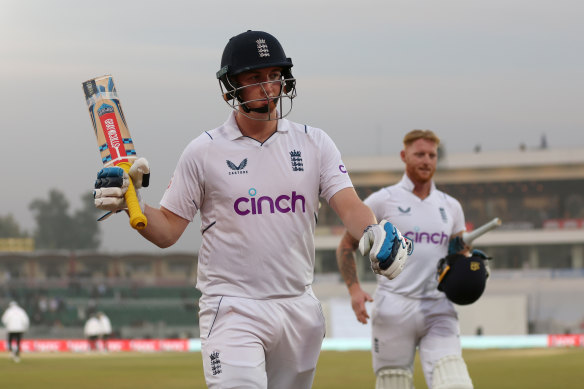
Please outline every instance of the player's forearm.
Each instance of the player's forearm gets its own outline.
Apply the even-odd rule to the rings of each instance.
[[[145,204],[144,213],[148,220],[147,228],[138,231],[142,236],[159,247],[164,248],[172,246],[179,238],[189,222],[183,219],[184,222],[175,219],[179,216],[172,217],[168,215],[168,210],[166,213],[161,209],[154,208]]]
[[[371,209],[362,203],[354,207],[348,211],[348,215],[342,220],[344,224],[350,234],[357,242],[362,236],[364,231],[369,225],[376,224],[377,221]]]
[[[359,284],[358,276],[356,266],[355,253],[358,243],[355,239],[351,237],[349,233],[346,231],[336,251],[336,259],[339,270],[349,290],[354,286],[358,286]]]
[[[330,201],[330,205],[335,211],[352,237],[359,241],[366,227],[372,224],[376,224],[377,221],[371,209],[360,200],[353,188],[345,188],[333,196]]]

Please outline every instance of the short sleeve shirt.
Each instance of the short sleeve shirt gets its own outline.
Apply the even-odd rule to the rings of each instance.
[[[461,231],[465,230],[465,221],[462,207],[456,199],[437,189],[433,182],[429,197],[422,200],[413,193],[414,184],[405,173],[400,182],[395,185],[384,188],[370,195],[364,202],[372,209],[378,220],[386,219],[396,226],[402,234],[414,241],[414,250],[403,271],[399,276],[392,280],[378,276],[378,288],[414,298],[438,298],[444,295],[437,290],[436,270],[439,259],[447,255],[450,236]]]
[[[264,144],[243,135],[235,122],[235,116],[232,112],[228,119],[222,126],[202,134],[188,145],[181,156],[171,181],[161,201],[161,205],[179,216],[192,221],[196,213],[200,212],[202,241],[198,257],[197,287],[206,295],[223,295],[261,299],[299,295],[312,283],[315,256],[314,237],[320,197],[327,201],[340,190],[352,186],[337,147],[324,131],[282,119],[278,121],[277,130]]]

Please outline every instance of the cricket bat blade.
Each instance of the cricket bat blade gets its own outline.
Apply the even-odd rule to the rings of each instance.
[[[82,83],[87,105],[104,167],[113,166],[118,166],[128,173],[133,162],[137,157],[134,147],[133,139],[130,134],[116,89],[111,74],[91,79]],[[124,196],[128,209],[131,227],[139,230],[145,228],[147,224],[147,219],[140,207],[135,188],[130,177],[129,186]]]

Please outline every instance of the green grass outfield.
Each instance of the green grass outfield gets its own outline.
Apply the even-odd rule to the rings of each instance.
[[[26,353],[19,364],[13,363],[6,353],[0,361],[0,387],[26,389],[48,388],[53,389],[102,389],[106,387],[115,389],[134,388],[163,388],[167,389],[182,388],[205,388],[200,353],[123,353],[106,354],[40,353]],[[468,350],[463,351],[476,389],[557,389],[584,388],[584,348],[556,348],[548,349]],[[374,388],[374,378],[371,368],[369,351],[323,351],[320,357],[313,389],[349,389]],[[416,360],[415,384],[417,389],[426,388],[420,369],[419,361]]]

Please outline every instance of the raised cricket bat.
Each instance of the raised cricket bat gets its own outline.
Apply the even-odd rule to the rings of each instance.
[[[118,166],[128,173],[133,162],[137,157],[132,138],[127,125],[113,80],[112,75],[106,75],[83,82],[83,90],[97,140],[98,146],[104,167]],[[130,183],[124,197],[128,207],[131,226],[136,229],[144,229],[147,224],[147,219],[141,210],[134,186],[130,178]]]
[[[470,232],[464,232],[462,235],[462,239],[466,245],[471,246],[473,241],[479,237],[492,230],[499,227],[503,223],[499,218],[495,218],[487,223],[477,228]]]

